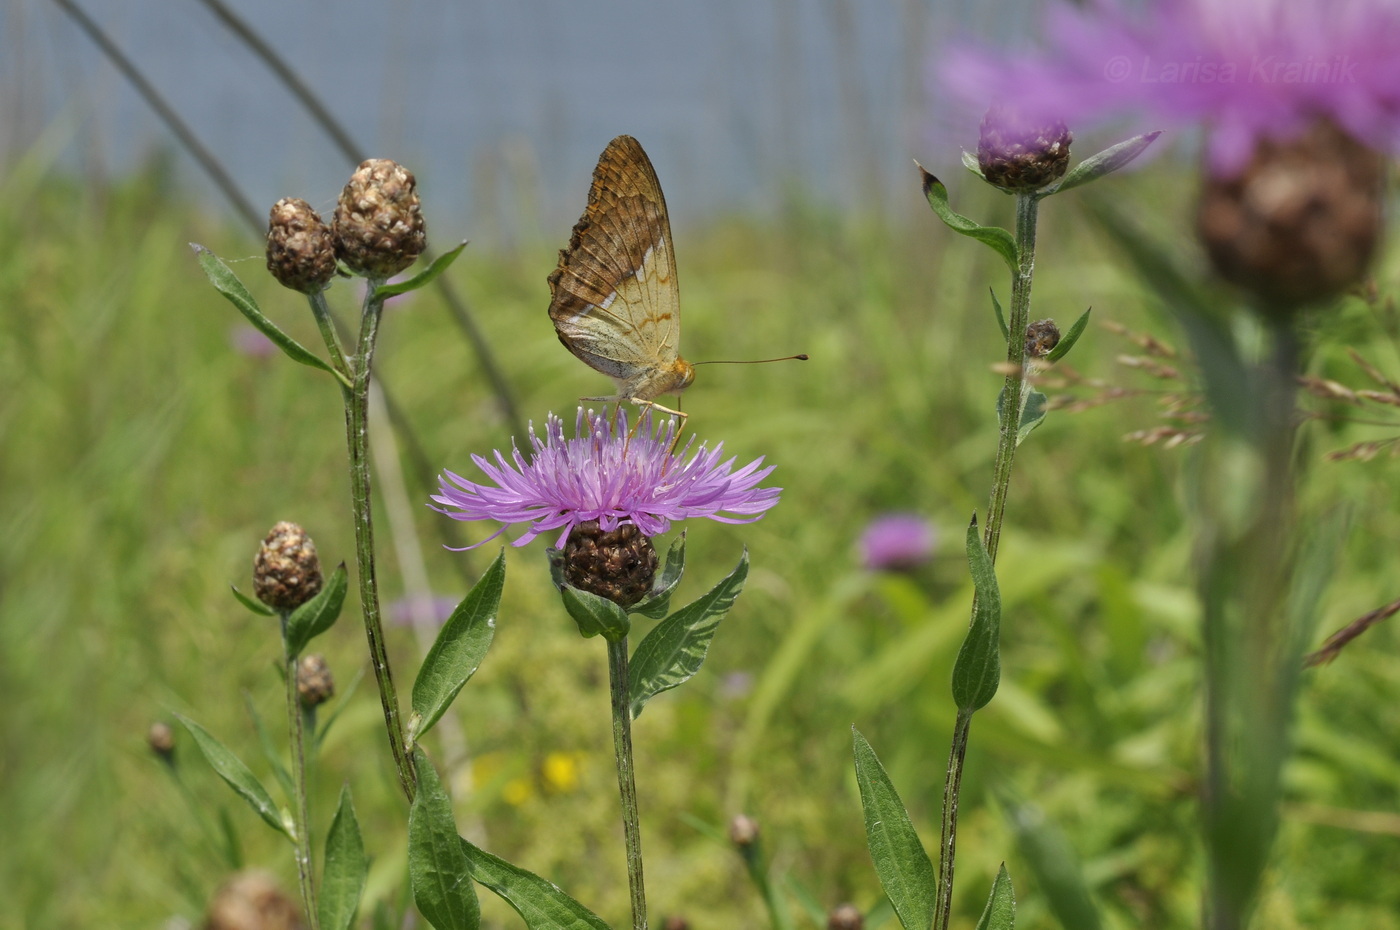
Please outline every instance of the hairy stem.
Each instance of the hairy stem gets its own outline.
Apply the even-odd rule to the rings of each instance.
[[[355,528],[359,592],[372,665],[381,699],[390,746],[403,791],[411,802],[417,789],[412,757],[408,753],[382,627],[375,569],[371,497],[370,457],[368,437],[370,384],[372,361],[382,309],[382,300],[373,296],[382,281],[368,279],[357,352],[352,360],[353,376],[352,388],[346,395],[347,444],[349,449],[352,515]]]
[[[1025,335],[1029,320],[1031,289],[1034,267],[1038,198],[1036,193],[1016,194],[1016,240],[1018,251],[1018,268],[1013,278],[1006,358],[1008,371],[1004,383],[999,440],[994,466],[994,478],[984,531],[984,543],[992,562],[996,560],[1019,434],[1024,390]],[[933,930],[947,930],[950,921],[954,874],[958,804],[973,711],[960,710],[956,719],[944,787],[938,872],[938,883]],[[971,611],[976,615],[976,600]]]
[[[297,657],[287,648],[286,633],[287,614],[283,612],[282,619],[288,726],[291,755],[294,801],[295,857],[298,871],[300,891],[307,919],[309,930],[319,930],[312,857],[305,749],[305,733],[297,686]]]
[[[630,688],[627,640],[625,636],[617,641],[608,640],[609,675],[615,756],[623,811],[623,819],[633,930],[646,930],[647,925],[640,829],[631,734]]]

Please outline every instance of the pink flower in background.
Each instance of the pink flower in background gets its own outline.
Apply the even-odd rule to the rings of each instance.
[[[936,540],[933,528],[925,518],[916,514],[895,512],[882,515],[871,521],[860,538],[858,546],[863,566],[872,570],[909,570],[930,560],[935,548]]]
[[[603,532],[611,532],[624,522],[631,522],[648,538],[667,532],[672,521],[701,517],[727,523],[752,523],[777,503],[781,489],[756,487],[774,468],[762,468],[762,457],[734,471],[735,458],[721,462],[722,442],[710,449],[703,443],[692,455],[693,437],[679,453],[672,450],[676,422],[669,418],[664,426],[655,427],[648,412],[633,434],[622,408],[612,419],[578,408],[574,439],[565,439],[561,418],[549,414],[544,441],[531,429],[529,458],[514,448],[510,461],[497,450],[494,463],[476,454],[471,458],[490,483],[479,484],[445,470],[432,508],[457,520],[496,520],[506,525],[484,543],[515,523],[529,524],[526,532],[512,545],[523,546],[545,531],[562,530],[555,545],[561,547],[576,525],[597,520]]]
[[[1157,0],[1139,8],[1119,0],[1092,0],[1082,6],[1057,3],[1046,18],[1043,50],[1013,53],[962,43],[946,50],[934,68],[935,78],[979,111],[994,103],[1007,103],[1032,116],[1064,118],[1072,126],[1133,112],[1152,122],[1177,125],[1203,124],[1209,129],[1208,156],[1212,171],[1225,175],[1241,168],[1260,139],[1292,140],[1321,118],[1329,118],[1369,145],[1391,150],[1400,139],[1400,3],[1395,0]]]
[[[442,624],[449,618],[460,600],[442,596],[420,596],[418,597],[405,597],[394,601],[388,605],[387,614],[392,623],[402,626],[412,626],[418,616],[428,617],[436,624]]]
[[[264,358],[274,356],[278,351],[276,345],[266,336],[262,332],[247,324],[239,324],[229,329],[229,343],[238,353],[255,358]]]

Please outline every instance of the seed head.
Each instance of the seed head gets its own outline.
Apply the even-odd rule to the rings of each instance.
[[[296,674],[296,685],[300,703],[307,708],[313,708],[329,700],[334,694],[334,682],[332,674],[324,657],[318,654],[308,654],[299,659]]]
[[[173,729],[167,724],[163,722],[155,722],[150,726],[147,736],[147,742],[149,747],[156,755],[164,760],[170,760],[173,755],[175,747],[175,735]]]
[[[864,925],[862,913],[853,904],[845,903],[833,909],[828,915],[827,930],[862,930]]]
[[[984,177],[989,183],[1006,192],[1022,192],[1036,190],[1062,177],[1067,169],[1073,135],[1062,120],[1029,118],[1008,107],[994,107],[986,113],[981,123],[978,145],[978,163]]]
[[[266,258],[268,270],[283,286],[301,292],[311,294],[321,291],[336,273],[335,249],[330,230],[307,201],[296,198],[282,198],[271,208],[266,243]]]
[[[207,930],[300,930],[304,927],[297,904],[279,888],[274,878],[268,873],[256,870],[248,870],[234,875],[219,888],[210,902],[203,927]]]
[[[651,590],[659,560],[651,540],[632,522],[620,523],[613,531],[602,531],[598,520],[580,523],[570,535],[564,549],[563,567],[566,580],[573,586],[608,599],[625,609],[643,599]]]
[[[731,819],[728,830],[729,840],[742,850],[753,846],[759,839],[760,831],[758,822],[747,815],[739,814]]]
[[[426,247],[425,227],[413,174],[392,160],[371,158],[360,165],[342,191],[334,216],[333,229],[336,253],[342,262],[353,271],[371,278],[385,279],[412,265]]]
[[[1360,280],[1375,250],[1381,229],[1381,187],[1384,167],[1380,156],[1329,121],[1320,121],[1304,134],[1283,143],[1261,139],[1247,165],[1234,175],[1208,177],[1197,211],[1197,231],[1211,261],[1221,276],[1256,296],[1265,312],[1289,315],[1299,306],[1332,298]]]
[[[1026,331],[1025,344],[1025,356],[1029,359],[1036,359],[1045,357],[1057,346],[1061,338],[1061,334],[1053,319],[1045,319],[1029,324]]]
[[[313,542],[301,527],[294,523],[284,521],[276,524],[263,540],[254,562],[254,591],[260,601],[277,610],[290,611],[314,597],[322,587],[322,577],[320,565]]]

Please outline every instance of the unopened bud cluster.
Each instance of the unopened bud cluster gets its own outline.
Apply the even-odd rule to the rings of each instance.
[[[610,532],[603,531],[596,520],[580,524],[572,530],[565,546],[563,563],[565,579],[574,587],[601,596],[625,608],[638,603],[651,591],[659,560],[653,544],[634,524],[626,521]]]
[[[862,914],[854,905],[847,903],[836,907],[828,914],[827,930],[863,930],[864,923]]]
[[[330,229],[307,201],[297,198],[282,198],[271,208],[266,243],[266,261],[269,272],[285,287],[308,294],[314,294],[324,289],[336,272],[336,252]]]
[[[1054,119],[1030,119],[1007,107],[995,107],[988,111],[981,123],[978,144],[978,163],[985,180],[1006,192],[1024,192],[1037,190],[1062,177],[1067,170],[1073,136],[1063,121]]]
[[[284,521],[276,524],[265,537],[254,560],[254,592],[261,602],[277,610],[290,611],[314,597],[321,589],[323,581],[320,565],[313,542],[301,527],[293,523]]]
[[[1330,122],[1319,122],[1303,135],[1284,143],[1261,139],[1247,167],[1233,176],[1208,178],[1197,212],[1197,230],[1210,260],[1221,276],[1255,295],[1267,311],[1287,313],[1299,306],[1335,297],[1360,280],[1375,250],[1381,229],[1381,187],[1385,168],[1379,155]]]
[[[341,193],[332,224],[337,254],[342,262],[354,272],[373,278],[385,279],[411,266],[426,247],[425,227],[413,174],[392,160],[371,158],[360,165]]]
[[[329,700],[334,694],[334,679],[325,658],[318,654],[308,654],[298,660],[296,674],[296,686],[299,699],[302,705],[307,708],[313,708]]]
[[[1053,319],[1044,319],[1029,324],[1026,331],[1024,351],[1027,359],[1037,359],[1046,357],[1060,342],[1061,334]]]

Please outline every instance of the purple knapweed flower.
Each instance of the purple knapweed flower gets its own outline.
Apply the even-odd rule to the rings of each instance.
[[[1322,119],[1333,121],[1363,143],[1391,151],[1400,137],[1400,7],[1398,0],[1154,0],[1140,6],[1119,0],[1097,0],[1077,6],[1061,2],[1049,12],[1043,32],[1048,39],[1042,51],[998,52],[964,42],[943,52],[933,72],[941,91],[951,90],[979,111],[994,103],[1010,104],[1035,117],[1057,117],[1075,127],[1132,111],[1169,125],[1203,124],[1209,131],[1207,158],[1213,174],[1228,175],[1242,168],[1261,140],[1291,141]]]
[[[677,427],[673,418],[656,429],[648,412],[633,435],[623,409],[610,419],[579,407],[574,438],[565,439],[562,420],[550,413],[542,441],[531,426],[528,458],[515,447],[509,460],[497,450],[494,463],[476,454],[471,458],[491,483],[479,484],[446,470],[440,478],[439,493],[431,498],[436,510],[458,520],[496,520],[506,525],[478,546],[503,532],[511,524],[528,524],[528,529],[513,545],[523,546],[542,533],[561,530],[555,547],[561,547],[574,527],[595,520],[606,533],[629,521],[650,538],[668,531],[673,521],[701,517],[727,523],[752,523],[777,503],[781,488],[757,488],[775,466],[762,467],[762,457],[736,470],[734,457],[721,462],[722,442],[711,449],[702,443],[692,455],[693,438],[678,452],[671,450]]]
[[[862,563],[866,568],[874,570],[909,570],[927,561],[932,557],[935,544],[934,530],[925,518],[913,513],[887,513],[872,520],[860,537],[858,546]]]

